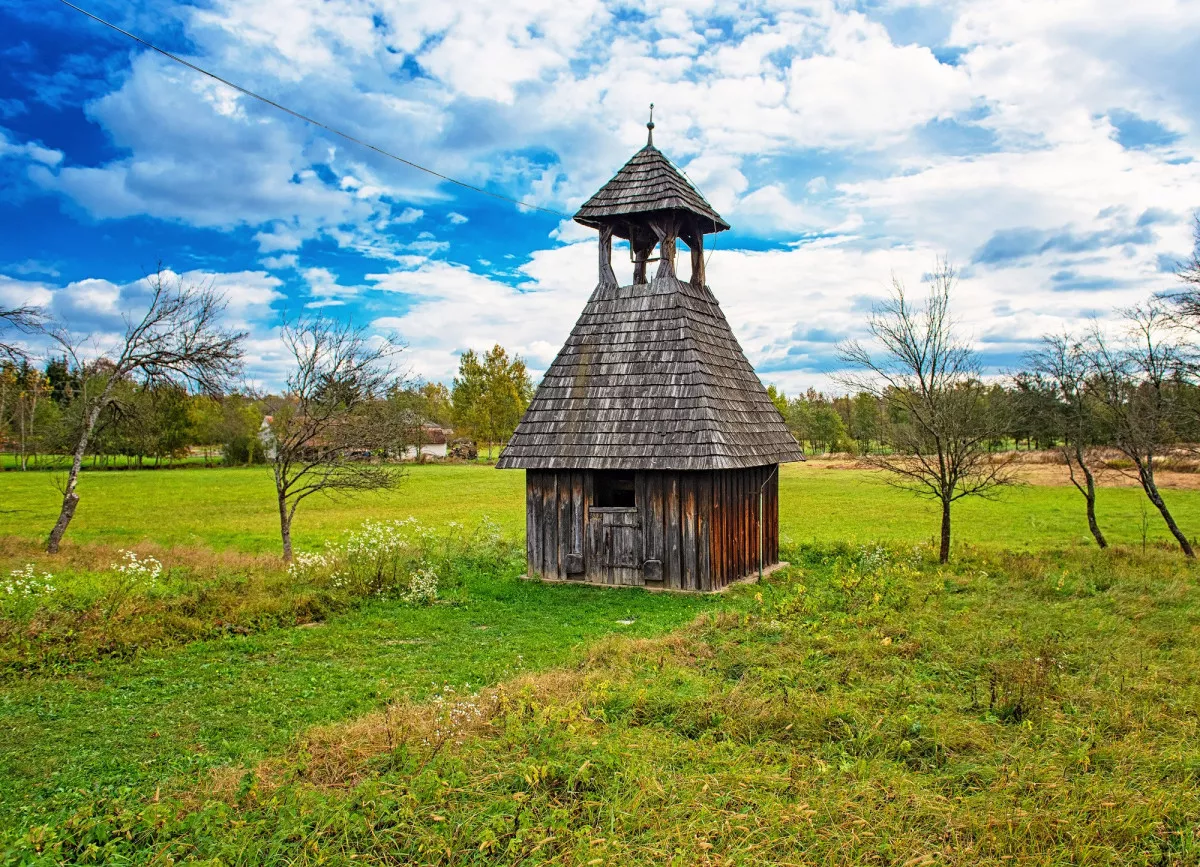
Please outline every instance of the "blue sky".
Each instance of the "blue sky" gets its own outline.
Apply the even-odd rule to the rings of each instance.
[[[1012,365],[1044,333],[1081,325],[1172,285],[1171,265],[1191,251],[1190,216],[1200,204],[1200,100],[1193,59],[1200,54],[1200,3],[1127,2],[760,2],[605,3],[600,0],[427,3],[404,0],[204,0],[195,3],[88,0],[87,8],[227,78],[442,173],[552,210],[570,213],[644,143],[647,104],[656,103],[656,140],[734,227],[716,238],[708,280],[762,379],[788,388],[829,387],[838,339],[861,336],[865,313],[896,276],[915,286],[940,254],[960,266],[957,317],[996,372]],[[159,57],[52,0],[0,0],[0,304],[38,302],[103,345],[137,295],[136,281],[160,262],[191,280],[211,280],[228,294],[230,319],[251,331],[249,377],[277,384],[283,365],[276,330],[283,317],[316,310],[400,335],[413,375],[448,381],[461,351],[502,342],[540,371],[551,361],[596,281],[594,234],[550,214],[529,211],[443,183],[292,119]]]

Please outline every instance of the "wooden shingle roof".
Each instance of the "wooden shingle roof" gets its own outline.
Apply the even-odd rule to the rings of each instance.
[[[651,282],[621,287],[602,285],[595,290],[497,464],[502,468],[714,470],[751,467],[804,459],[801,451],[743,353],[710,289],[661,275]]]
[[[666,211],[682,211],[699,218],[696,222],[703,233],[724,231],[730,227],[701,195],[653,144],[648,144],[631,158],[616,175],[581,207],[573,219],[588,227],[599,228],[606,223],[614,226],[618,237],[629,237],[628,229],[622,226],[622,217]]]

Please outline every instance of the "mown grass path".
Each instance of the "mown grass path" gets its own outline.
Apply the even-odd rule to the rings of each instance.
[[[443,684],[475,689],[528,670],[563,664],[581,644],[612,631],[649,636],[673,629],[719,600],[530,583],[512,575],[469,582],[462,604],[414,608],[382,601],[314,628],[281,629],[252,636],[200,642],[178,649],[147,653],[132,662],[111,661],[77,668],[65,676],[41,676],[0,686],[0,715],[6,728],[0,743],[0,825],[24,827],[49,821],[99,797],[130,787],[151,795],[157,786],[209,767],[252,759],[279,750],[306,727],[360,714],[396,697],[422,698]]]

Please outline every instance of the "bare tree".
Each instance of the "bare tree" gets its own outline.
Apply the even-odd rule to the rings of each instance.
[[[1184,287],[1172,292],[1163,293],[1163,298],[1170,306],[1169,310],[1175,323],[1194,331],[1200,331],[1200,213],[1196,213],[1194,225],[1194,245],[1191,258],[1179,266],[1176,272]]]
[[[391,340],[372,338],[363,328],[322,318],[309,318],[285,324],[281,335],[296,365],[287,380],[286,394],[272,408],[264,438],[275,478],[284,561],[293,559],[291,528],[298,505],[313,494],[332,496],[394,487],[402,473],[372,461],[373,456],[387,448],[399,434],[391,414],[383,411],[382,397],[397,380],[392,362],[403,347]]]
[[[1186,347],[1171,336],[1172,319],[1158,300],[1127,311],[1130,339],[1126,345],[1113,347],[1097,327],[1093,332],[1088,351],[1092,374],[1091,391],[1101,403],[1107,423],[1111,426],[1114,446],[1133,462],[1139,483],[1187,557],[1194,558],[1192,545],[1175,521],[1156,484],[1155,462],[1165,457],[1178,438],[1176,433],[1183,409],[1182,387],[1189,365]]]
[[[60,514],[47,540],[47,552],[56,553],[78,505],[77,483],[84,456],[102,413],[114,403],[117,384],[137,376],[152,384],[170,384],[219,395],[241,370],[242,346],[246,334],[225,329],[220,322],[225,305],[224,297],[208,285],[192,285],[161,267],[146,280],[150,295],[145,312],[138,320],[126,316],[124,336],[116,355],[87,361],[83,356],[83,344],[66,327],[52,327],[48,333],[64,349],[86,384],[80,393],[81,419],[64,488]]]
[[[1102,550],[1109,546],[1096,519],[1096,480],[1092,465],[1092,450],[1097,438],[1097,420],[1088,391],[1089,378],[1092,368],[1088,349],[1085,344],[1066,335],[1043,337],[1042,348],[1026,355],[1026,362],[1032,374],[1052,389],[1057,399],[1058,425],[1062,438],[1060,452],[1068,467],[1071,482],[1085,499],[1088,527],[1098,545]]]
[[[1002,425],[987,404],[987,390],[980,380],[981,366],[976,352],[956,335],[950,311],[950,297],[957,275],[950,264],[940,260],[929,278],[929,295],[923,308],[911,305],[902,282],[894,276],[892,297],[872,312],[867,327],[881,348],[876,353],[855,340],[839,346],[840,360],[862,372],[841,377],[841,381],[853,391],[873,394],[886,406],[890,420],[881,434],[891,453],[866,456],[865,460],[891,474],[891,484],[941,503],[940,563],[948,562],[951,538],[951,505],[965,496],[990,496],[1013,481],[1009,460],[991,460],[986,444]]]
[[[46,321],[43,311],[38,307],[26,305],[12,308],[0,308],[0,357],[15,361],[26,358],[28,354],[23,348],[13,343],[8,342],[10,338],[5,338],[4,333],[10,329],[27,334],[41,331],[45,326]]]

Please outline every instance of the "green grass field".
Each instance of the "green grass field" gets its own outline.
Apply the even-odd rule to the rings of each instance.
[[[264,553],[278,549],[278,521],[268,469],[197,469],[153,472],[86,472],[80,484],[81,502],[67,539],[125,546],[148,540],[164,545],[186,545]],[[293,534],[298,548],[314,548],[367,518],[386,519],[414,516],[433,525],[488,515],[513,534],[524,532],[524,473],[498,470],[482,465],[413,465],[398,490],[341,501],[310,499],[299,510]],[[864,541],[927,542],[938,532],[935,506],[887,486],[878,472],[826,469],[821,463],[783,466],[781,478],[781,536],[796,542]],[[955,542],[1009,549],[1028,549],[1090,543],[1080,496],[1069,487],[1025,486],[1006,491],[995,501],[967,500],[955,507]],[[41,538],[54,522],[60,501],[54,473],[7,473],[0,477],[0,535]],[[1099,519],[1113,542],[1140,544],[1144,513],[1150,542],[1169,538],[1161,520],[1137,488],[1102,488],[1099,495]],[[1200,492],[1168,490],[1164,494],[1185,532],[1200,534]]]
[[[793,568],[714,598],[522,582],[523,475],[482,466],[415,466],[399,490],[346,502],[314,502],[298,514],[298,547],[317,549],[367,519],[415,517],[430,526],[493,517],[512,539],[511,554],[488,565],[464,565],[439,604],[417,608],[394,598],[335,596],[291,585],[271,557],[278,544],[269,476],[262,469],[87,473],[64,555],[46,559],[35,546],[56,515],[53,473],[0,473],[0,577],[28,561],[56,574],[62,599],[1,625],[19,663],[0,678],[0,861],[16,863],[427,864],[1200,864],[1200,589],[1195,568],[1169,547],[1153,512],[1143,554],[1141,493],[1130,488],[1101,491],[1100,520],[1120,549],[1103,554],[1088,546],[1079,495],[1067,488],[1027,487],[957,509],[955,562],[939,568],[922,547],[937,531],[934,510],[864,472],[826,469],[815,463],[783,470],[781,524]],[[171,577],[164,589],[112,601],[114,549],[133,544],[162,557]],[[1165,492],[1184,530],[1200,527],[1200,492]],[[50,635],[75,652],[43,665],[28,650]],[[121,652],[81,637],[123,632]]]

